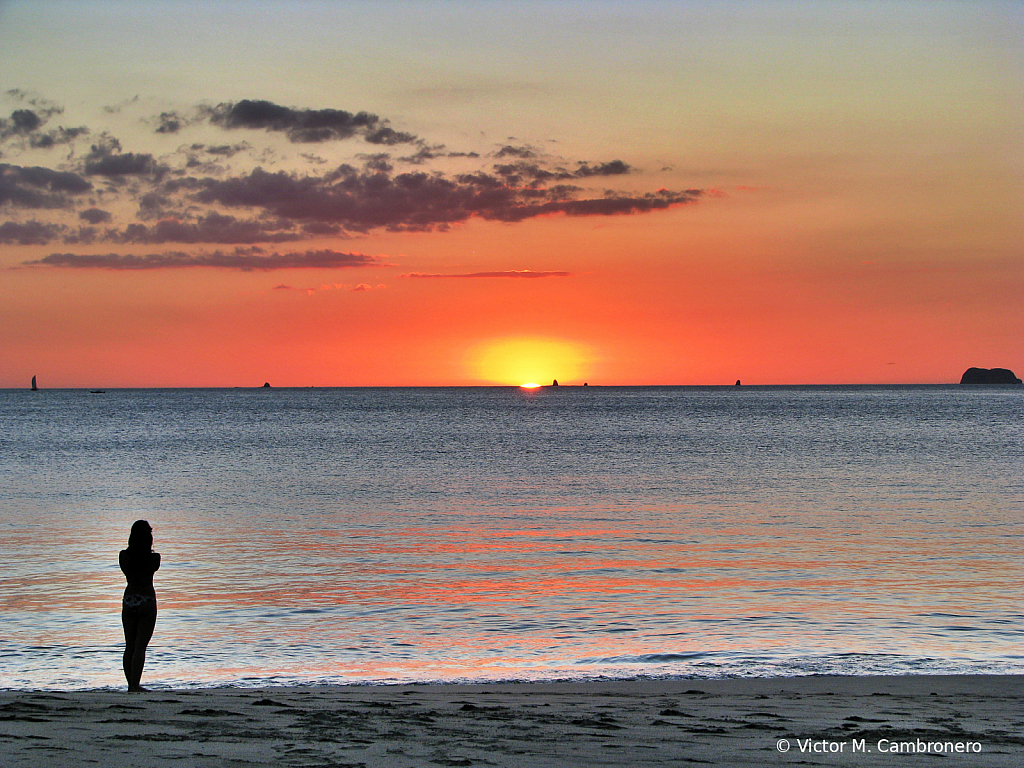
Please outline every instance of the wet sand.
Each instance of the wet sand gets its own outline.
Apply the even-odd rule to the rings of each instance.
[[[253,689],[158,690],[136,695],[117,691],[65,692],[0,691],[0,763],[4,766],[259,766],[405,768],[416,766],[498,766],[512,768],[559,768],[564,766],[799,765],[897,766],[909,765],[1024,766],[1024,676],[809,677],[805,678],[450,685],[308,687]]]

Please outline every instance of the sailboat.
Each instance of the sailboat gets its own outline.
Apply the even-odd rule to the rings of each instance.
[[[38,391],[38,389],[35,375],[33,375],[31,383],[31,391]]]

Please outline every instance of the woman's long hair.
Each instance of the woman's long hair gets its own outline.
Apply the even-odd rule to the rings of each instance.
[[[137,520],[132,526],[128,542],[128,550],[133,554],[143,554],[151,552],[153,543],[152,529],[149,523],[145,520]]]

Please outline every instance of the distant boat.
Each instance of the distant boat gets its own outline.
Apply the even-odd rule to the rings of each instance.
[[[31,391],[38,391],[38,389],[35,375],[33,375],[31,382]]]

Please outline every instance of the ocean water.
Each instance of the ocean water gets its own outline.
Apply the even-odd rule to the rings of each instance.
[[[134,519],[149,519],[164,563],[155,580],[161,608],[143,682],[152,687],[423,681],[752,676],[825,673],[1024,672],[1024,387],[919,387],[834,387],[440,388],[0,391],[0,688],[90,688],[122,685],[119,604],[124,582],[116,561]]]

